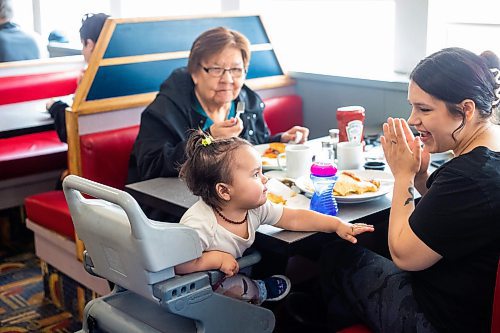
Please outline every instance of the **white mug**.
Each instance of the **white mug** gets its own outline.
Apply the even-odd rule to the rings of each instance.
[[[286,172],[287,177],[295,179],[301,176],[306,175],[310,173],[310,168],[312,163],[313,151],[311,147],[306,145],[302,145],[288,144],[285,149],[285,153],[280,154],[277,159],[279,168]],[[281,165],[280,161],[284,154],[286,158],[286,167]]]
[[[337,144],[337,166],[339,170],[345,170],[360,169],[364,166],[365,160],[363,154],[363,147],[362,143],[356,142],[341,142]]]

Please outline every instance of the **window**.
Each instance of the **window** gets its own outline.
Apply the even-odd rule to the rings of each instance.
[[[428,38],[427,49],[427,53],[429,54],[445,47],[457,46],[465,48],[478,54],[485,50],[491,50],[500,56],[500,45],[498,36],[500,36],[500,24],[498,18],[498,13],[500,13],[500,1],[496,0],[477,0],[472,3],[465,0],[429,0]]]
[[[184,0],[180,1],[176,0],[156,0],[128,1],[121,0],[121,16],[124,17],[149,17],[147,16],[156,17],[161,16],[196,15],[208,13],[218,13],[221,9],[220,0]]]
[[[45,0],[40,2],[40,13],[41,33],[45,41],[52,30],[61,30],[77,48],[81,48],[79,32],[83,15],[87,13],[98,13],[102,12],[108,14],[110,13],[110,1],[94,0],[73,0],[69,1],[59,0]]]
[[[253,12],[260,13],[281,62],[287,70],[327,74],[332,73],[338,74],[347,73],[351,74],[359,73],[366,77],[367,70],[372,74],[378,71],[392,71],[393,63],[394,37],[394,17],[395,5],[393,0],[354,0],[336,1],[314,0],[303,1],[293,0],[241,0],[240,9],[244,12]]]

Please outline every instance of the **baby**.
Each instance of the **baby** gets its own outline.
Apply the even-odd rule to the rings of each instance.
[[[290,280],[286,277],[279,274],[263,280],[252,280],[238,273],[239,269],[236,259],[242,256],[244,251],[254,243],[256,229],[262,224],[268,224],[284,229],[296,231],[309,231],[336,232],[340,237],[354,243],[358,240],[354,237],[361,233],[374,230],[373,226],[347,223],[338,218],[303,209],[295,209],[274,204],[267,200],[266,191],[267,177],[263,175],[260,155],[248,141],[237,137],[222,139],[215,139],[200,130],[192,134],[186,145],[187,159],[181,168],[180,175],[185,181],[189,189],[201,199],[184,214],[180,223],[190,226],[198,232],[203,251],[200,258],[176,266],[176,272],[180,274],[213,269],[217,269],[226,274],[226,278],[215,291],[217,292],[257,304],[267,301],[277,301],[283,299],[290,291]]]

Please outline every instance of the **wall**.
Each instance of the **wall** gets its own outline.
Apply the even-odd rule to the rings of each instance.
[[[407,99],[407,79],[402,78],[384,81],[312,74],[294,72],[290,74],[297,82],[296,89],[297,93],[302,96],[304,105],[304,123],[311,131],[310,138],[328,135],[328,129],[337,127],[336,110],[339,106],[360,105],[366,108],[366,118],[365,125],[369,134],[381,132],[383,124],[389,116],[407,118],[409,115],[410,109]]]

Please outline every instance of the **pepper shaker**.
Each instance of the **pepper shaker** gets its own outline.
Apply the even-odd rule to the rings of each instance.
[[[331,129],[329,130],[330,144],[332,152],[332,159],[335,160],[337,159],[337,145],[339,141],[339,129]]]

